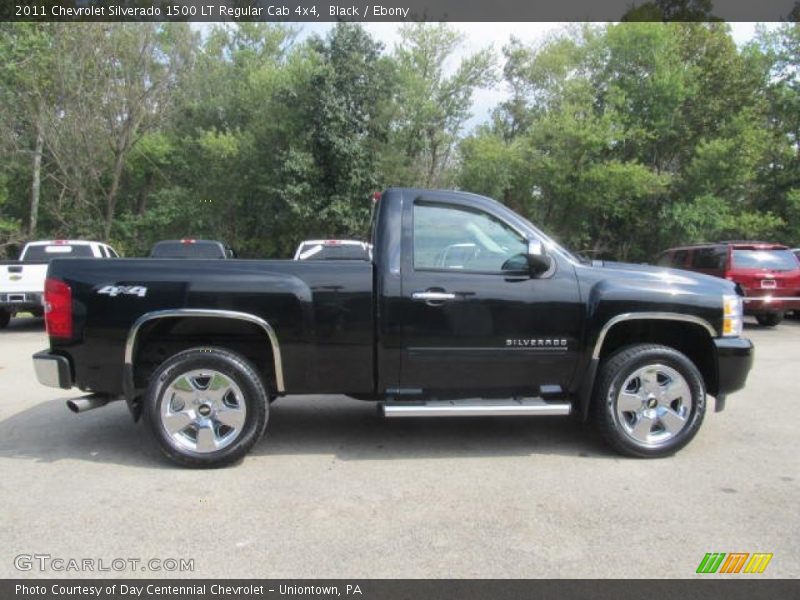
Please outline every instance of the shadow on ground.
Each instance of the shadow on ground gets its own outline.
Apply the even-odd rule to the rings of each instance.
[[[613,457],[590,428],[572,419],[556,417],[517,417],[385,419],[379,415],[374,404],[337,396],[282,398],[271,406],[267,435],[251,450],[252,455],[267,456],[324,454],[348,461],[498,456],[563,455],[585,457]],[[171,468],[171,464],[164,459],[143,423],[134,424],[123,402],[115,402],[105,407],[76,415],[66,409],[63,399],[42,402],[0,422],[0,457],[47,462],[74,460],[151,468]]]
[[[385,419],[379,416],[373,403],[356,401],[342,396],[300,396],[281,399],[271,406],[267,434],[251,452],[257,456],[328,455],[348,461],[442,458],[454,459],[487,456],[517,456],[558,455],[584,457],[616,457],[590,428],[572,419],[555,417]],[[163,457],[143,423],[133,424],[124,403],[120,402],[76,416],[66,409],[63,398],[39,403],[0,422],[0,457],[45,462],[76,460],[152,468],[174,468]],[[0,335],[42,330],[42,319],[23,317],[13,320],[9,328]],[[800,319],[787,319],[774,330],[800,331]],[[772,329],[759,327],[751,317],[744,326],[749,331]]]
[[[26,315],[12,317],[7,327],[7,328],[0,330],[0,335],[18,332],[32,332],[39,331],[44,332],[45,328],[44,319],[35,317],[25,314]]]

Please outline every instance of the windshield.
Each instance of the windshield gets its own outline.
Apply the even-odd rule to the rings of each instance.
[[[28,261],[49,261],[54,258],[75,257],[93,257],[93,253],[91,247],[87,244],[74,245],[68,244],[55,244],[53,245],[43,245],[29,246],[24,253],[23,260]]]
[[[736,268],[747,269],[757,269],[781,271],[794,270],[800,268],[800,264],[798,260],[790,250],[766,250],[744,249],[733,249],[733,264]]]
[[[155,258],[224,258],[224,253],[219,243],[209,241],[187,242],[177,242],[162,242],[155,245],[151,252],[150,257]]]
[[[589,264],[592,262],[590,258],[581,254],[575,252],[569,249],[559,242],[544,233],[538,228],[532,224],[530,220],[519,214],[514,215],[531,229],[535,231],[537,236],[541,238],[545,246],[549,250],[554,250],[574,262],[578,263]]]

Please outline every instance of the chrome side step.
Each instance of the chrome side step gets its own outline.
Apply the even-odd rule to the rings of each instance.
[[[473,399],[442,401],[437,400],[423,401],[409,401],[403,402],[387,401],[381,405],[384,416],[390,418],[413,417],[483,416],[560,416],[569,415],[571,411],[571,404],[566,402],[546,402],[538,398],[494,399]]]

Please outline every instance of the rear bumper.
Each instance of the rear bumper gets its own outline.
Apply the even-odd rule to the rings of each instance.
[[[717,396],[725,396],[730,393],[743,389],[754,359],[754,347],[751,341],[745,338],[715,338],[714,342],[716,349],[718,381]]]
[[[743,298],[745,314],[751,315],[789,311],[796,310],[800,310],[800,297],[796,296],[789,297],[773,296],[747,296]]]
[[[64,389],[69,389],[73,386],[72,371],[69,361],[66,357],[54,354],[49,351],[42,351],[33,355],[33,359],[34,369],[39,383],[46,386]]]
[[[37,292],[10,292],[8,293],[0,293],[0,307],[4,308],[13,312],[18,312],[43,308],[42,299],[42,294]]]

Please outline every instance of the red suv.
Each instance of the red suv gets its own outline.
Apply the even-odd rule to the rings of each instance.
[[[727,279],[738,284],[744,295],[745,314],[754,315],[762,326],[776,326],[787,311],[800,311],[800,260],[787,246],[764,242],[740,241],[727,241],[714,243],[672,248],[660,254],[657,260],[659,265],[699,272]]]

